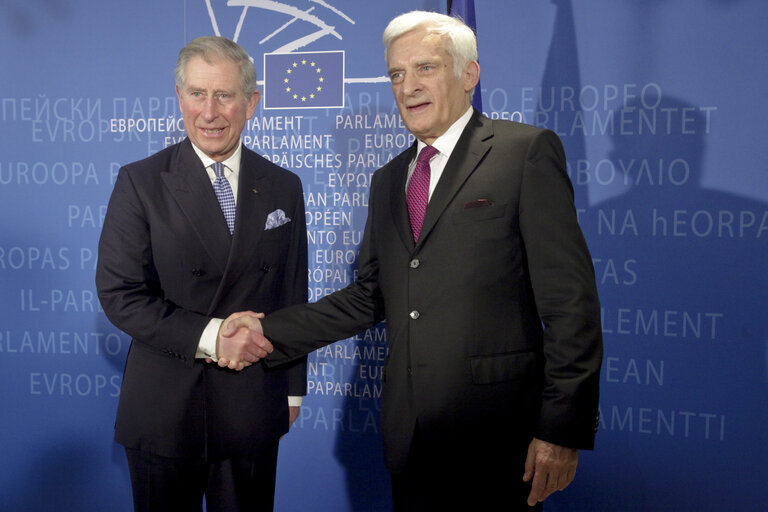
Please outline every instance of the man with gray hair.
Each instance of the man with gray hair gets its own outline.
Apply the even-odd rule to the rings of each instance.
[[[437,13],[411,12],[393,19],[384,32],[386,61],[394,97],[404,123],[418,141],[375,173],[371,186],[368,217],[360,252],[358,280],[317,302],[268,314],[262,321],[246,314],[224,325],[224,336],[259,328],[275,347],[267,359],[269,365],[293,360],[322,345],[345,338],[386,319],[389,351],[383,375],[382,424],[386,461],[392,476],[395,510],[528,510],[573,481],[579,449],[592,449],[597,425],[599,375],[602,355],[600,309],[591,257],[579,227],[562,144],[553,132],[518,123],[491,120],[471,108],[471,95],[480,78],[475,35],[462,21]]]
[[[251,364],[266,354],[256,338],[245,331],[226,339],[218,334],[224,318],[245,308],[267,312],[307,301],[307,243],[302,187],[299,178],[242,146],[241,137],[246,121],[254,115],[259,99],[255,70],[245,49],[221,36],[196,38],[180,51],[176,72],[176,90],[188,138],[149,157],[121,168],[110,200],[100,240],[96,284],[104,312],[116,327],[132,336],[117,413],[114,438],[126,448],[136,511],[202,510],[204,496],[208,511],[271,511],[273,507],[278,441],[298,415],[301,397],[306,391],[306,362],[303,358],[275,370]],[[219,358],[237,362],[223,367],[205,361]]]

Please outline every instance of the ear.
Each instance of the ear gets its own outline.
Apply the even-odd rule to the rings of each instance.
[[[250,119],[255,113],[258,103],[260,100],[260,93],[257,89],[251,96],[248,100],[247,105],[247,118]]]
[[[479,83],[480,71],[479,63],[476,61],[470,61],[466,66],[463,74],[464,88],[465,92],[468,92],[474,88]]]

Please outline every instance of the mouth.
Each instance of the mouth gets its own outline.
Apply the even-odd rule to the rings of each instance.
[[[415,105],[410,105],[406,107],[409,113],[418,113],[424,110],[429,107],[430,103],[426,102],[422,102],[424,103],[413,104]]]
[[[214,129],[210,128],[200,128],[201,132],[206,135],[211,136],[216,136],[221,134],[224,130],[224,128],[218,128]]]

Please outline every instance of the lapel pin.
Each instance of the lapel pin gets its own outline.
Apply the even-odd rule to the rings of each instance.
[[[252,191],[253,193],[258,194],[259,194],[259,191],[255,188],[253,188]]]

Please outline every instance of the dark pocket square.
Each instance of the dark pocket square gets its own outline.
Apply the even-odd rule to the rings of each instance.
[[[471,201],[464,204],[463,208],[464,210],[481,207],[491,206],[494,204],[493,201],[486,199],[476,199],[478,200]]]

